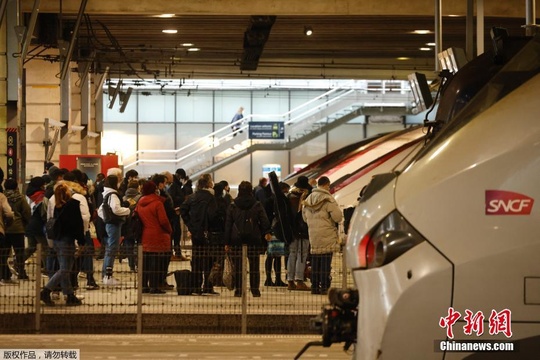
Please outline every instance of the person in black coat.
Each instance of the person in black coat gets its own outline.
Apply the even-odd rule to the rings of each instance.
[[[56,272],[50,279],[42,290],[40,296],[40,300],[48,306],[53,306],[55,305],[50,296],[51,292],[60,284],[63,292],[67,297],[66,302],[66,306],[75,306],[83,304],[75,295],[70,278],[70,272],[72,271],[75,260],[75,240],[80,247],[84,245],[85,238],[83,221],[81,213],[79,201],[71,197],[71,190],[66,184],[59,184],[55,187],[54,194],[54,218],[56,219],[55,230],[55,237],[53,240],[53,246],[56,251],[60,268]]]
[[[198,295],[202,294],[217,295],[208,279],[213,264],[210,244],[209,240],[210,224],[213,223],[217,208],[217,203],[214,194],[212,178],[210,174],[204,174],[198,179],[196,192],[190,195],[180,208],[181,215],[191,234],[192,244],[192,256],[191,267],[194,274],[195,282],[194,287],[195,289],[194,294]],[[204,277],[204,283],[201,291],[201,286]]]
[[[238,191],[238,196],[228,208],[227,213],[225,227],[225,251],[230,253],[235,267],[235,291],[234,296],[241,297],[242,255],[242,245],[247,245],[248,251],[247,257],[249,264],[250,286],[251,293],[255,297],[260,297],[261,295],[259,288],[260,282],[260,254],[264,249],[263,236],[266,241],[271,241],[271,227],[263,205],[254,198],[252,184],[247,181],[243,181],[239,184]]]

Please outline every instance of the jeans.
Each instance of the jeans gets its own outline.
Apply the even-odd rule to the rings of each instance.
[[[71,281],[70,280],[70,273],[72,272],[75,259],[75,246],[72,238],[67,237],[63,237],[58,240],[54,240],[54,249],[56,252],[59,265],[59,270],[53,275],[45,286],[48,290],[54,291],[59,284],[64,295],[69,295],[74,293]]]
[[[304,281],[304,273],[306,264],[306,260],[309,252],[309,239],[294,239],[289,245],[289,255],[287,263],[287,281]]]
[[[106,233],[104,239],[105,250],[105,254],[103,262],[102,273],[105,277],[107,267],[114,268],[114,261],[118,251],[120,241],[121,233],[121,228],[122,224],[105,224]]]

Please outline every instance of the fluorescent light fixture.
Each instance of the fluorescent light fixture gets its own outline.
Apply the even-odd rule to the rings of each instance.
[[[397,60],[401,61],[410,60],[410,58],[408,57],[399,57],[395,59],[397,59]]]
[[[175,29],[165,29],[161,31],[164,33],[169,34],[175,34],[179,31]]]
[[[87,133],[87,137],[88,136],[92,138],[95,138],[99,136],[100,134],[96,132],[88,131]]]
[[[429,30],[414,30],[413,33],[416,34],[428,34],[432,32]]]
[[[433,50],[432,48],[428,47],[423,47],[419,48],[419,50],[424,51],[429,51]]]
[[[175,14],[159,14],[161,15],[157,15],[156,17],[163,18],[170,18],[175,17]]]
[[[425,45],[430,46],[436,46],[436,43],[432,42],[428,42],[430,43],[426,43]]]
[[[195,52],[200,51],[200,48],[192,47],[194,48],[189,48],[188,51],[191,52]]]
[[[182,43],[181,45],[184,47],[191,47],[195,44],[191,43]]]
[[[51,127],[62,127],[66,125],[66,124],[56,120],[48,118],[46,118],[46,124],[48,121],[48,126]]]

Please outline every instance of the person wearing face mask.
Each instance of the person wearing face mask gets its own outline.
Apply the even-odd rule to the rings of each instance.
[[[167,191],[167,185],[169,181],[172,182],[172,175],[168,172],[163,172],[160,174],[156,174],[152,176],[151,181],[155,183],[157,187],[156,189],[156,193],[163,198],[164,202],[165,210],[170,224],[171,222],[171,228],[175,217],[175,211],[172,198]],[[160,285],[160,289],[165,290],[170,290],[174,288],[174,286],[167,283],[165,278],[162,278]],[[166,269],[168,269],[170,262],[172,254],[172,245],[169,254],[168,260],[166,260]]]
[[[219,295],[219,293],[215,292],[212,285],[209,281],[209,275],[213,264],[209,244],[208,235],[211,230],[211,224],[214,224],[217,211],[217,202],[215,196],[213,179],[210,174],[204,174],[197,180],[197,190],[191,195],[187,199],[181,206],[181,215],[191,234],[192,242],[192,254],[191,269],[195,278],[193,286],[194,288],[194,295]]]
[[[183,255],[181,249],[181,236],[182,234],[180,218],[180,205],[184,202],[185,198],[183,189],[183,185],[180,178],[176,172],[175,175],[171,175],[172,181],[167,191],[171,198],[173,202],[173,206],[175,211],[175,215],[173,220],[171,223],[173,231],[172,234],[172,243],[173,255],[171,260],[178,261],[186,261],[189,259]]]

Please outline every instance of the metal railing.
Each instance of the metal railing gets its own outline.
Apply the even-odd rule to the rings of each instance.
[[[136,167],[139,173],[144,174],[159,173],[165,167],[183,168],[190,169],[192,174],[196,174],[201,171],[222,162],[226,164],[253,151],[252,148],[263,145],[272,145],[276,148],[292,148],[310,139],[309,135],[313,133],[319,134],[330,129],[324,127],[334,123],[339,124],[339,120],[348,121],[362,114],[361,109],[364,105],[382,101],[407,103],[411,94],[404,93],[368,94],[365,89],[354,88],[355,82],[351,82],[348,86],[337,87],[326,92],[283,114],[271,115],[251,114],[236,122],[225,126],[176,150],[153,149],[139,150],[132,154],[125,157],[123,163],[126,170]],[[260,121],[276,121],[283,122],[285,126],[285,140],[249,140],[249,123]],[[232,126],[239,126],[237,130],[231,131]]]
[[[271,275],[266,273],[265,264],[267,257],[260,249],[253,250],[260,261],[260,297],[253,297],[248,279],[253,274],[247,266],[242,271],[243,276],[241,297],[235,296],[235,292],[217,284],[213,288],[219,295],[204,294],[200,296],[178,296],[178,288],[183,284],[176,284],[174,272],[191,268],[190,261],[171,261],[168,267],[169,275],[167,282],[172,285],[164,294],[151,294],[142,291],[142,271],[132,272],[126,261],[116,262],[113,275],[120,283],[114,286],[102,285],[101,261],[94,261],[95,277],[101,287],[96,290],[85,289],[86,278],[77,276],[77,269],[71,278],[73,286],[77,287],[76,296],[82,299],[82,306],[67,306],[64,294],[54,292],[52,297],[57,306],[45,306],[40,300],[40,292],[48,280],[41,268],[41,248],[26,266],[30,280],[17,280],[12,284],[0,285],[0,333],[13,333],[67,332],[76,333],[146,333],[156,331],[179,333],[195,332],[202,333],[228,332],[233,333],[304,333],[309,331],[309,319],[319,313],[322,306],[328,302],[327,296],[313,294],[309,291],[294,291],[282,286],[269,286],[266,279],[276,280],[275,267],[272,263]],[[352,279],[345,266],[343,254],[339,250],[333,254],[331,277],[331,287],[352,286]],[[282,281],[286,282],[285,257],[281,257],[278,272]],[[137,250],[138,268],[142,270],[142,249]],[[215,260],[221,259],[224,253],[220,251],[209,255]],[[118,259],[124,259],[134,254],[119,252]],[[255,255],[244,248],[243,259]],[[309,277],[305,284],[310,285]]]

